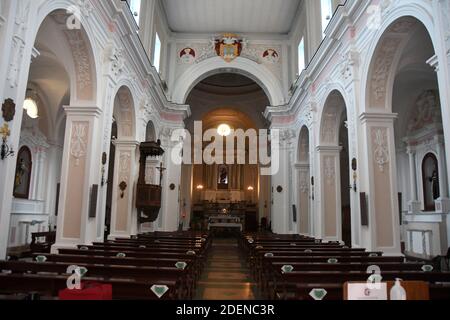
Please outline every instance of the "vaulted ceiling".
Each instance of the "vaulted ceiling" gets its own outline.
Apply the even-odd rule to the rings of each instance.
[[[264,33],[285,34],[290,31],[300,4],[302,0],[163,0],[162,3],[167,16],[169,27],[173,32],[184,33],[218,33],[225,32],[248,33]]]

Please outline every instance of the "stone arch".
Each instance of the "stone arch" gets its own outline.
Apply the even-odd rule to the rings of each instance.
[[[74,15],[70,12],[71,8],[78,8],[80,7],[77,1],[69,1],[54,0],[45,2],[38,10],[36,20],[36,27],[31,29],[36,31],[32,39],[36,39],[43,23],[48,17],[52,17],[57,24],[60,25],[65,37],[65,41],[71,53],[72,59],[65,60],[65,66],[69,74],[72,75],[71,80],[71,104],[74,105],[87,101],[96,103],[98,95],[97,74],[98,59],[95,54],[93,38],[95,39],[88,20],[92,9],[91,5],[88,1],[82,7],[76,17],[80,28],[71,30],[66,27],[68,19]]]
[[[135,102],[134,104],[135,99],[133,97],[132,92],[128,86],[122,84],[117,91],[114,97],[113,115],[117,123],[118,129],[118,139],[125,140],[130,140],[135,139],[136,135]]]
[[[268,97],[272,106],[277,106],[285,104],[285,99],[280,81],[267,69],[253,61],[240,57],[229,64],[219,57],[214,57],[194,65],[187,69],[178,79],[175,83],[172,98],[175,103],[184,104],[191,90],[200,82],[209,76],[221,73],[238,73],[248,77],[260,85]]]
[[[338,145],[339,134],[339,128],[341,117],[343,112],[347,112],[347,104],[345,100],[344,95],[338,89],[333,89],[327,96],[324,104],[322,110],[319,141],[320,141],[320,145]]]
[[[369,50],[368,59],[362,66],[363,75],[367,74],[366,83],[362,87],[362,98],[365,103],[363,112],[367,112],[373,110],[380,112],[392,112],[392,104],[393,88],[398,67],[405,47],[408,42],[414,35],[414,30],[421,25],[426,29],[434,49],[436,51],[436,42],[433,22],[428,12],[427,12],[419,6],[412,6],[409,2],[407,6],[401,6],[392,11],[389,16],[385,18],[383,23],[376,35]]]
[[[297,162],[300,163],[310,163],[310,154],[309,156],[310,151],[309,146],[310,148],[310,132],[309,128],[305,125],[303,125],[300,130],[298,139],[297,156]]]

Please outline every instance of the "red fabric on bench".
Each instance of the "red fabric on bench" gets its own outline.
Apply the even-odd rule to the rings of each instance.
[[[59,299],[62,300],[112,300],[112,285],[97,283],[87,282],[81,284],[82,289],[78,290],[71,290],[67,288],[59,292]]]

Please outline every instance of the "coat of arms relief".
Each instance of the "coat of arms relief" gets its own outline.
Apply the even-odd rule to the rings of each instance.
[[[219,37],[214,40],[215,44],[215,48],[217,55],[223,58],[226,62],[230,62],[240,56],[243,48],[244,40],[240,38],[235,34],[228,33]]]

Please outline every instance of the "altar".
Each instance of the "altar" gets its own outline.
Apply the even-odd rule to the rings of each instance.
[[[218,215],[216,216],[210,216],[208,222],[208,231],[209,231],[213,228],[227,228],[238,229],[241,233],[243,230],[243,225],[241,221],[241,218],[236,216],[222,215]]]

